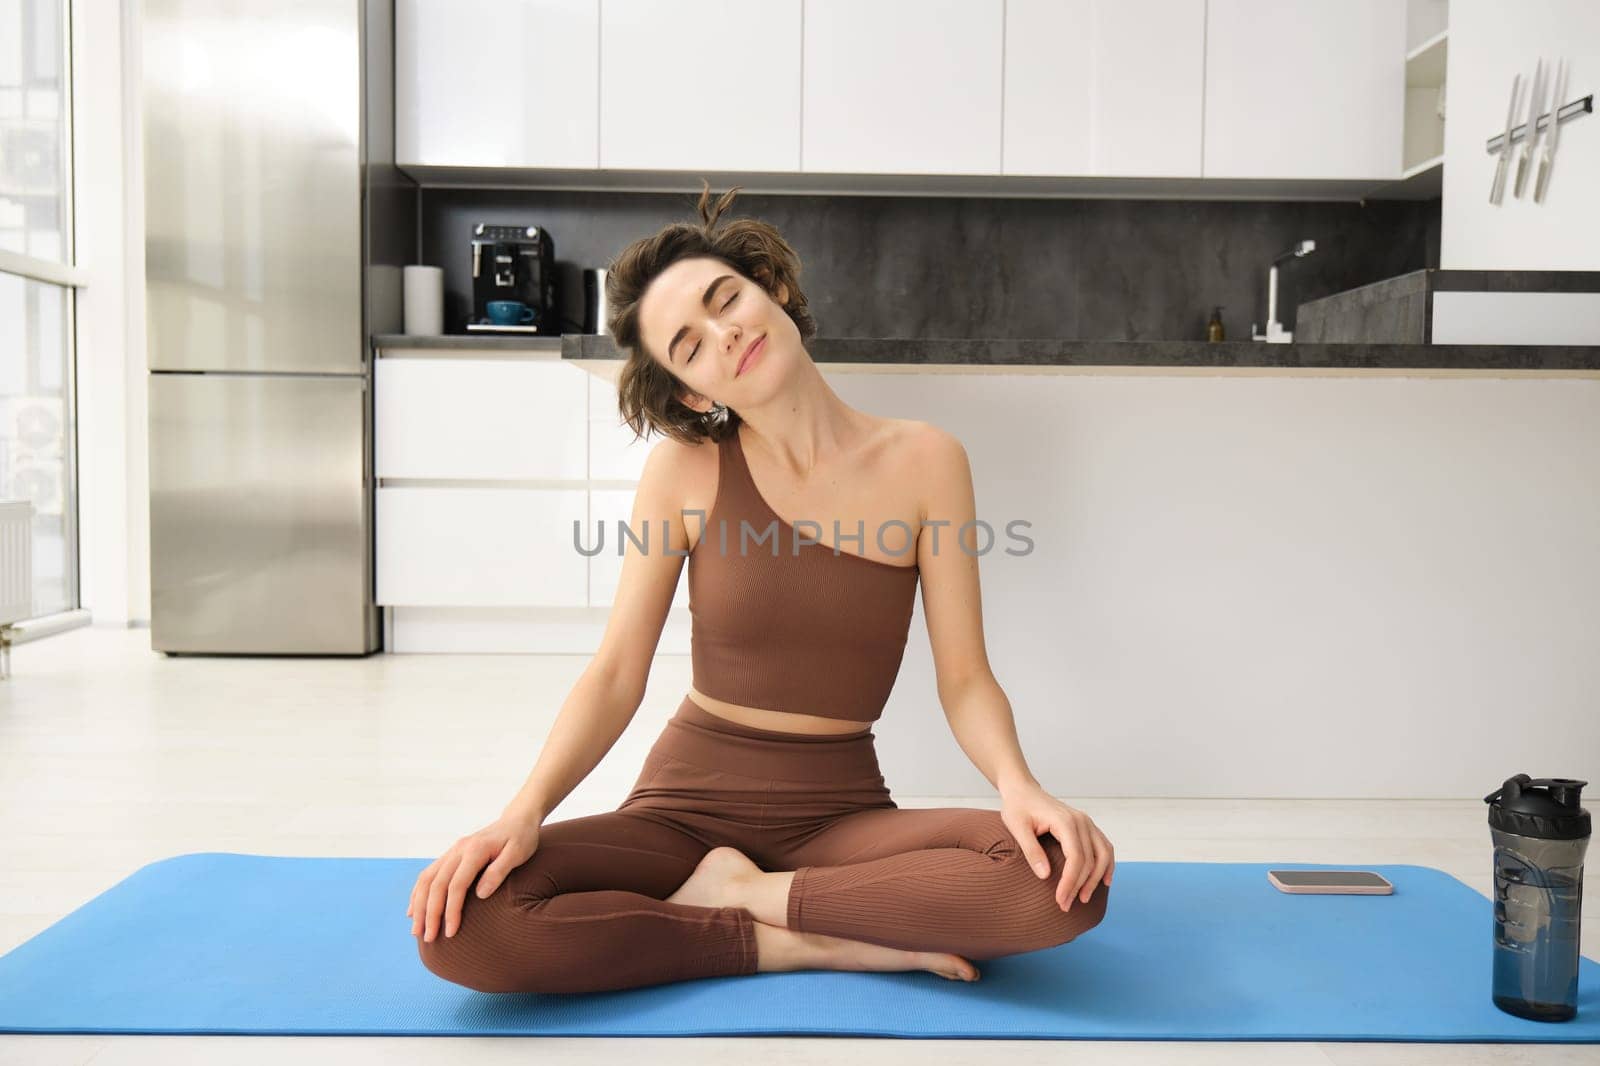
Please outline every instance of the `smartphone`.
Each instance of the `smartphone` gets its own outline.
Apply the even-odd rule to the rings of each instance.
[[[1347,870],[1268,870],[1268,880],[1282,892],[1297,894],[1393,894],[1393,885],[1380,875],[1369,871]]]

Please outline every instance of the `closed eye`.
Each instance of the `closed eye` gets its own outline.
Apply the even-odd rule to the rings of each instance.
[[[721,310],[724,311],[739,297],[736,291],[733,296],[723,304]],[[695,354],[698,352],[700,345],[697,343],[695,347],[686,360],[686,366],[691,362]]]

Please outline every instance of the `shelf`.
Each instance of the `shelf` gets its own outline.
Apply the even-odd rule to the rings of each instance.
[[[1443,30],[1422,43],[1406,55],[1406,87],[1437,87],[1444,84],[1447,65],[1447,40],[1448,30]]]
[[[1444,119],[1440,113],[1443,109],[1448,52],[1448,31],[1446,27],[1421,42],[1407,53],[1406,64],[1402,173],[1399,180],[1385,190],[1386,197],[1409,199],[1433,198],[1442,195],[1442,180],[1444,140]]]
[[[1436,168],[1442,170],[1445,155],[1441,154],[1420,162],[1402,171],[1401,181],[1407,181]]]

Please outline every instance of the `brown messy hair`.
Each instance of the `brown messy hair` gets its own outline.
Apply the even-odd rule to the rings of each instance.
[[[798,328],[802,341],[816,336],[816,324],[797,282],[801,267],[799,256],[771,224],[743,217],[718,227],[718,220],[741,187],[734,186],[711,206],[710,186],[703,180],[698,206],[701,223],[674,223],[626,247],[608,265],[605,288],[608,311],[607,327],[615,345],[627,354],[617,379],[619,410],[639,439],[651,429],[685,443],[724,439],[735,431],[741,419],[730,407],[716,407],[704,415],[680,401],[679,392],[692,390],[646,352],[639,324],[639,302],[650,283],[673,263],[692,256],[717,259],[765,290],[775,300],[779,286],[786,286],[789,300],[782,307]]]

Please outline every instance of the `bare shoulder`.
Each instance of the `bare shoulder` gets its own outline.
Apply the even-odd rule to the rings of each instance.
[[[664,435],[651,447],[646,466],[653,464],[663,471],[687,471],[703,461],[708,455],[714,459],[717,450],[715,443],[709,439],[688,443]]]
[[[903,419],[897,421],[897,450],[908,464],[907,471],[921,470],[930,473],[948,472],[952,465],[959,466],[966,463],[965,447],[957,436],[941,427],[926,421]]]
[[[654,501],[653,509],[676,518],[696,510],[708,511],[715,499],[718,476],[718,445],[709,439],[688,443],[664,436],[653,445],[641,473],[639,492]],[[695,523],[689,523],[688,534],[692,541],[697,531]]]
[[[936,516],[964,510],[952,503],[952,499],[971,498],[971,471],[966,449],[960,439],[948,430],[929,422],[918,420],[900,420],[896,451],[898,469],[905,485],[910,486],[915,495],[919,523],[925,523]]]

